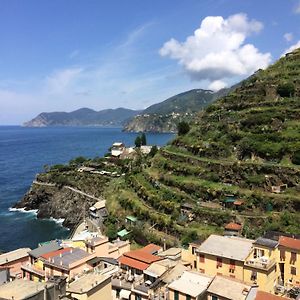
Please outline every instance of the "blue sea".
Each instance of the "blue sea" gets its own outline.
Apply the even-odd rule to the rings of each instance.
[[[35,212],[30,212],[10,211],[9,208],[15,203],[20,200],[29,188],[36,174],[43,171],[43,166],[67,162],[73,158],[79,156],[83,156],[91,158],[98,156],[100,157],[107,153],[109,147],[116,141],[121,141],[128,145],[133,145],[137,134],[133,133],[125,133],[119,128],[85,127],[25,128],[18,126],[0,126],[0,250],[7,251],[22,247],[36,247],[39,242],[43,242],[55,238],[63,238],[68,236],[69,232],[66,228],[62,227],[58,221],[45,219],[37,219]],[[147,142],[151,145],[164,145],[173,138],[173,134],[147,134]]]

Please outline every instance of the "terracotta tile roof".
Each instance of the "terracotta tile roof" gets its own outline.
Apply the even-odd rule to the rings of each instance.
[[[124,255],[119,258],[119,262],[124,265],[128,266],[135,269],[142,270],[142,271],[148,268],[150,264],[145,263],[125,256]]]
[[[242,200],[237,200],[234,202],[234,206],[235,205],[239,206],[244,204],[244,201]]]
[[[282,300],[287,299],[287,298],[274,295],[266,292],[260,291],[258,291],[256,296],[255,300]]]
[[[71,252],[69,251],[73,248],[68,247],[70,248],[66,248],[50,252],[45,254],[41,256],[42,258],[47,259],[57,256],[66,252]]]
[[[300,250],[300,239],[296,239],[288,237],[282,236],[280,236],[279,241],[279,245],[282,246],[293,249]]]
[[[139,250],[142,250],[148,253],[152,254],[162,249],[162,247],[154,244],[148,244],[148,245],[141,249]]]
[[[137,250],[131,251],[124,254],[124,256],[129,257],[136,260],[140,261],[144,263],[150,264],[154,262],[163,259],[160,257],[156,256],[144,251],[143,249],[139,249]]]
[[[241,230],[242,226],[243,225],[239,224],[231,222],[232,223],[227,224],[225,227],[226,230],[232,230],[237,231]]]

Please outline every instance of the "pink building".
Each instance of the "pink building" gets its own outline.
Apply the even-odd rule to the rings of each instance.
[[[22,264],[29,262],[29,256],[28,252],[32,250],[29,248],[21,248],[16,250],[9,252],[0,255],[0,267],[8,267],[10,270],[10,277],[14,279],[17,278],[22,278],[22,273],[21,268]]]

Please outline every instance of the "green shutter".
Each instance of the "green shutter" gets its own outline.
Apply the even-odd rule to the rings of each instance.
[[[174,300],[179,300],[179,295],[178,291],[174,291]]]

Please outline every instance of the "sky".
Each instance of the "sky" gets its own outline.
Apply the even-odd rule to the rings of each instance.
[[[49,1],[31,0],[0,0],[0,125],[20,124],[31,119],[41,112],[62,111],[71,111],[84,107],[100,110],[110,108],[124,107],[134,109],[143,109],[178,93],[195,88],[199,88],[215,90],[232,85],[247,77],[260,68],[264,68],[276,60],[284,53],[300,45],[300,0],[153,0],[149,1],[133,0],[112,0],[108,1],[92,0],[53,0]]]

